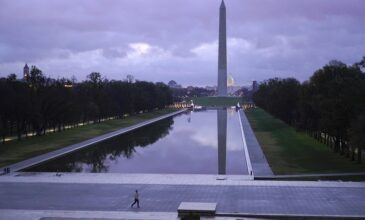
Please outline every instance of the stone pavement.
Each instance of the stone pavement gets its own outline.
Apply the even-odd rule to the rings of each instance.
[[[156,212],[138,212],[108,211],[80,211],[58,210],[26,210],[6,209],[0,210],[0,219],[13,220],[64,220],[68,219],[81,220],[101,220],[105,219],[112,220],[124,220],[128,219],[133,220],[142,220],[140,219],[149,220],[169,220],[178,219],[177,213]]]
[[[0,210],[0,219],[13,220],[128,220],[170,220],[179,219],[176,212],[141,212],[137,210],[133,212],[115,211],[78,211],[56,210],[22,210],[8,209]],[[219,217],[201,217],[201,220],[237,220],[237,218],[229,217]],[[258,218],[240,218],[240,220],[253,220]]]
[[[287,181],[266,181],[234,180],[242,184],[217,185],[213,182],[222,182],[225,180],[210,180],[211,184],[206,180],[206,185],[200,185],[168,184],[168,178],[154,177],[157,179],[162,178],[161,184],[147,184],[133,183],[132,179],[129,183],[91,183],[77,183],[73,182],[65,183],[61,181],[64,177],[60,177],[58,183],[51,181],[52,177],[48,177],[50,181],[36,182],[37,176],[20,177],[14,176],[0,176],[0,214],[5,210],[15,209],[20,210],[53,210],[82,211],[133,212],[137,211],[144,212],[175,212],[181,202],[217,202],[217,213],[223,214],[238,213],[249,215],[295,215],[306,216],[306,215],[365,217],[365,183],[323,182]],[[134,189],[139,189],[141,209],[129,208],[133,198]],[[103,176],[97,178],[109,179],[109,175]],[[33,182],[23,180],[34,178]],[[77,176],[73,176],[75,181]],[[133,177],[137,180],[138,176]]]
[[[245,137],[246,138],[247,148],[252,166],[253,171],[255,176],[271,176],[274,174],[273,173],[259,144],[254,133],[248,120],[243,110],[240,110],[239,112]]]

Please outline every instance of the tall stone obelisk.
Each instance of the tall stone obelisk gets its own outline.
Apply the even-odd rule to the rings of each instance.
[[[219,20],[219,38],[218,59],[218,96],[227,96],[227,52],[226,31],[226,8],[224,2],[224,0],[222,0],[220,7]]]

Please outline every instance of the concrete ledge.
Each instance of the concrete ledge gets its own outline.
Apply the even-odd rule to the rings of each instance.
[[[221,217],[242,218],[249,218],[272,219],[276,219],[297,220],[324,220],[343,219],[364,219],[364,215],[332,215],[328,214],[328,215],[324,214],[319,215],[301,214],[273,214],[253,213],[216,213],[216,215],[214,216]]]
[[[252,181],[254,178],[254,174],[251,162],[250,154],[249,154],[246,140],[246,136],[243,127],[242,120],[240,114],[242,111],[241,109],[238,113],[239,122],[241,131],[241,135],[243,143],[244,151],[246,159],[247,166],[248,172],[248,173],[251,177]]]
[[[250,186],[273,187],[304,187],[347,188],[360,188],[365,189],[365,182],[352,182],[330,181],[299,181],[293,180],[289,181],[279,180],[258,180],[252,181],[249,176],[239,175],[226,175],[222,176],[212,175],[188,174],[150,174],[106,173],[58,173],[60,174],[49,172],[15,172],[7,175],[0,176],[0,183],[58,183],[81,184],[148,184],[171,185],[192,185],[199,186],[203,185],[212,186]],[[222,177],[226,179],[217,180]]]
[[[319,178],[338,177],[365,177],[365,172],[356,172],[354,173],[328,173],[308,174],[301,174],[285,175],[265,176],[255,176],[254,180],[297,180]]]
[[[273,173],[267,160],[265,156],[253,130],[244,111],[241,109],[239,112],[239,116],[241,128],[243,134],[245,139],[247,151],[248,156],[249,155],[251,167],[255,177],[258,176],[273,176]]]
[[[195,215],[202,216],[214,216],[216,212],[216,203],[207,203],[189,202],[181,202],[179,206],[177,211],[179,216]]]
[[[141,212],[121,211],[97,211],[57,210],[35,210],[13,209],[0,209],[0,219],[15,220],[54,220],[63,220],[67,219],[80,220],[124,220],[128,219],[129,220],[173,220],[178,219],[176,212],[147,212],[139,211]]]

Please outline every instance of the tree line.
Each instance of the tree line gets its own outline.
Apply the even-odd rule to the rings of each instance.
[[[293,78],[288,78],[282,79],[276,78],[270,79],[264,82],[259,86],[259,90],[253,95],[253,99],[256,105],[262,108],[271,114],[297,129],[306,131],[309,135],[333,149],[333,151],[357,161],[361,162],[362,149],[365,148],[365,75],[364,71],[365,65],[365,56],[361,61],[351,65],[347,65],[339,61],[332,61],[314,73],[309,80],[302,83]]]
[[[4,143],[6,137],[16,135],[19,140],[24,136],[30,133],[41,135],[45,134],[47,129],[53,129],[54,132],[63,130],[68,126],[77,126],[81,123],[86,123],[90,122],[97,123],[108,118],[120,118],[127,114],[133,114],[146,111],[151,111],[155,109],[161,109],[172,103],[172,95],[168,86],[163,83],[155,83],[143,81],[138,81],[134,82],[126,81],[109,80],[102,77],[100,73],[94,72],[88,75],[86,80],[78,83],[73,80],[63,78],[61,79],[54,79],[45,77],[41,70],[32,65],[29,75],[22,80],[17,80],[15,74],[11,74],[5,78],[0,78],[0,134]]]
[[[216,93],[215,92],[214,90],[209,90],[204,88],[196,87],[189,86],[188,88],[170,88],[172,91],[173,98],[173,102],[178,102],[189,101],[194,97],[212,96]]]

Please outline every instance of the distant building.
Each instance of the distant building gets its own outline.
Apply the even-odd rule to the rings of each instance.
[[[132,83],[134,82],[134,76],[130,74],[128,74],[126,78],[127,82]]]
[[[245,96],[249,94],[249,89],[245,87],[241,87],[241,88],[236,91],[235,91],[233,95],[236,96],[241,96],[241,97]]]
[[[26,63],[23,69],[23,78],[24,80],[28,78],[29,76],[29,68],[27,64]]]
[[[235,91],[236,89],[234,88],[238,86],[235,86],[235,81],[232,75],[230,74],[228,74],[227,79],[227,95],[232,95]]]
[[[172,80],[171,79],[168,83],[168,86],[171,88],[182,88],[182,86],[178,84],[177,83],[176,81]]]
[[[217,86],[206,86],[205,88],[206,90],[215,91],[217,90]]]
[[[242,89],[242,86],[236,85],[234,86],[232,86],[228,87],[229,95],[235,95],[238,90]]]
[[[255,92],[258,90],[258,85],[257,81],[253,81],[252,86],[252,91]]]
[[[194,87],[193,86],[189,86],[188,85],[187,90],[190,91],[194,90]]]

